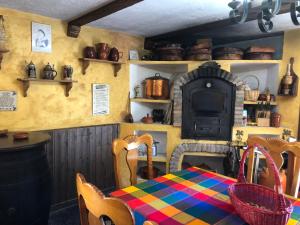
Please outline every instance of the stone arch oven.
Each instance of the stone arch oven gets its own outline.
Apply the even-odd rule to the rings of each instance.
[[[204,64],[197,69],[182,76],[175,82],[174,91],[174,125],[182,126],[181,138],[185,139],[208,140],[223,140],[230,141],[232,134],[232,128],[234,124],[241,125],[242,121],[243,97],[236,98],[236,96],[243,96],[243,92],[236,90],[242,83],[237,78],[237,77],[226,71],[221,69],[219,65],[215,62],[209,62]]]

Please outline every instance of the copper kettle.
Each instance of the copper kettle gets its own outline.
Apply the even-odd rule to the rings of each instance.
[[[158,73],[156,73],[155,76],[145,79],[145,96],[146,98],[161,99],[168,99],[169,97],[169,79],[163,77]]]

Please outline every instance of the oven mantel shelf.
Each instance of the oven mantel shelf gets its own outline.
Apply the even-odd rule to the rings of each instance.
[[[148,103],[166,104],[172,103],[171,102],[171,100],[169,99],[155,99],[139,98],[131,98],[130,101],[133,102]]]

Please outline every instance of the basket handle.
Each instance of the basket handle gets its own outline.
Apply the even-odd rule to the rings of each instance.
[[[268,165],[273,172],[274,172],[275,178],[275,190],[278,194],[283,195],[282,185],[281,184],[279,175],[279,171],[272,158],[270,155],[264,148],[257,144],[256,144],[252,147],[248,147],[243,154],[242,159],[240,163],[240,168],[239,170],[238,179],[237,179],[239,183],[247,183],[246,180],[244,173],[244,168],[245,162],[250,150],[250,148],[253,148],[253,151],[256,147],[260,152],[262,152],[266,158]]]
[[[254,75],[246,75],[243,79],[244,83],[246,78],[251,78],[249,77],[255,78],[255,79],[257,82],[257,88],[253,90],[259,90],[260,85],[260,81],[259,81],[258,77],[257,77]]]

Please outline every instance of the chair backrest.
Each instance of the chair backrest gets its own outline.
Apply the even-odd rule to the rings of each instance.
[[[85,179],[82,174],[78,173],[76,176],[76,180],[78,199],[80,214],[81,225],[100,225],[104,224],[101,217],[106,216],[112,220],[115,225],[123,225],[124,223],[128,225],[134,225],[134,218],[130,209],[121,199],[115,198],[105,197],[101,191],[96,187],[93,184],[87,183]]]
[[[286,186],[286,194],[296,197],[298,196],[299,187],[300,179],[300,143],[296,142],[290,143],[280,139],[273,138],[267,139],[257,136],[253,136],[248,138],[247,143],[250,150],[248,165],[247,178],[247,182],[252,182],[254,162],[254,145],[257,144],[261,146],[267,150],[270,154],[274,161],[278,169],[282,168],[284,161],[282,154],[286,152],[288,155],[287,181]],[[271,183],[274,184],[274,176],[273,171],[269,171],[269,178]]]
[[[119,189],[134,185],[137,183],[137,174],[138,152],[138,147],[144,145],[146,146],[147,150],[147,159],[148,173],[149,179],[153,179],[152,151],[153,140],[152,136],[148,134],[146,134],[139,136],[130,136],[124,139],[118,139],[114,140],[112,150],[114,160],[115,178],[117,189]]]

